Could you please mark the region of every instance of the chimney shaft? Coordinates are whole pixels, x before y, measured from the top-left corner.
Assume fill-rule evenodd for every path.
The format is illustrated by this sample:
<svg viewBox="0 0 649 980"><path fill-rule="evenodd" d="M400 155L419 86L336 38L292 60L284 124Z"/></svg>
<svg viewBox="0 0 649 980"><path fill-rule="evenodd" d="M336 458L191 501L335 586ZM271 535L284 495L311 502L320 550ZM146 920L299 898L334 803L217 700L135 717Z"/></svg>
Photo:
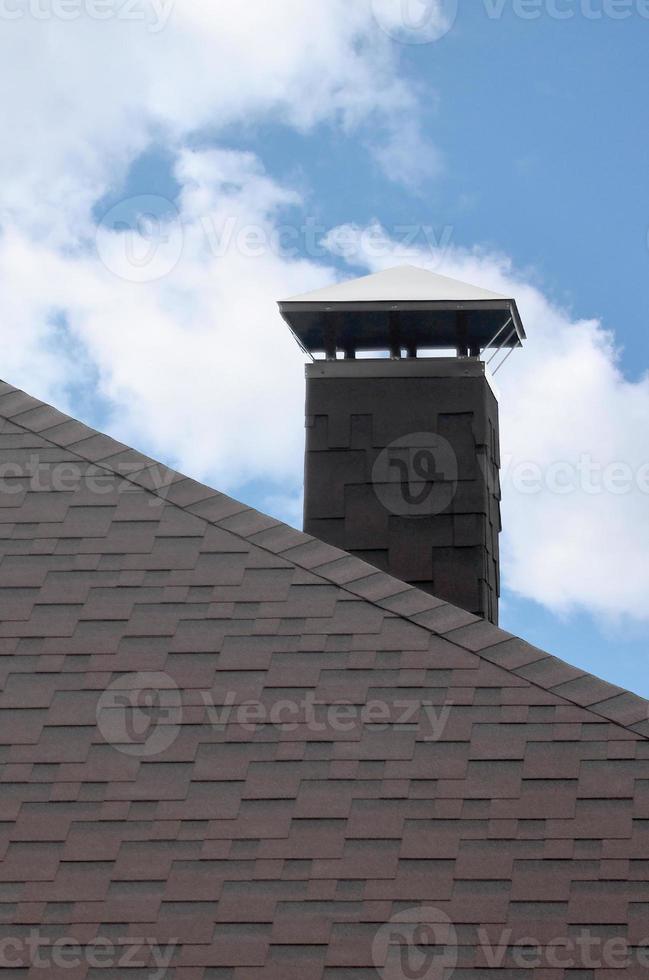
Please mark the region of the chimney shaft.
<svg viewBox="0 0 649 980"><path fill-rule="evenodd" d="M368 360L320 361L307 366L307 387L304 531L356 555L392 575L496 623L498 618L500 501L499 483L498 408L481 360L447 358L413 359L404 360Z"/></svg>

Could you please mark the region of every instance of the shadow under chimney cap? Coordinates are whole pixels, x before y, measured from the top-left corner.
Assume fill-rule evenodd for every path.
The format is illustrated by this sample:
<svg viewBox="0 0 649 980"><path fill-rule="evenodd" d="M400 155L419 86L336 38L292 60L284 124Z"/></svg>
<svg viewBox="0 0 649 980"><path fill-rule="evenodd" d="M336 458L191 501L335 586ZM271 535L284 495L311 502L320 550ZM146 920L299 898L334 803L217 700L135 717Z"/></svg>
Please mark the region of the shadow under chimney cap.
<svg viewBox="0 0 649 980"><path fill-rule="evenodd" d="M402 347L413 354L422 349L454 349L476 355L489 347L519 347L526 336L515 300L414 266L405 265L290 298L279 303L280 312L301 346L309 354L324 352L331 357L339 350L353 357L357 351L396 351Z"/></svg>

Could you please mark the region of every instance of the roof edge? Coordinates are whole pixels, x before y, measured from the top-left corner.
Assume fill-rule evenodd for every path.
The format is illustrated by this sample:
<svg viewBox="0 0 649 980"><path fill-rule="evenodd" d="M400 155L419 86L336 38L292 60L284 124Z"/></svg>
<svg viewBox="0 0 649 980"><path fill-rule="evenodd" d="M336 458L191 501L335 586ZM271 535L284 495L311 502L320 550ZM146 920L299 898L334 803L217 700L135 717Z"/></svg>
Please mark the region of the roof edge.
<svg viewBox="0 0 649 980"><path fill-rule="evenodd" d="M492 624L382 572L358 558L314 538L186 476L92 428L7 383L0 380L0 417L89 463L113 473L189 513L223 529L305 571L309 571L353 595L434 634L545 691L604 720L616 724L636 737L649 739L649 700L580 670Z"/></svg>

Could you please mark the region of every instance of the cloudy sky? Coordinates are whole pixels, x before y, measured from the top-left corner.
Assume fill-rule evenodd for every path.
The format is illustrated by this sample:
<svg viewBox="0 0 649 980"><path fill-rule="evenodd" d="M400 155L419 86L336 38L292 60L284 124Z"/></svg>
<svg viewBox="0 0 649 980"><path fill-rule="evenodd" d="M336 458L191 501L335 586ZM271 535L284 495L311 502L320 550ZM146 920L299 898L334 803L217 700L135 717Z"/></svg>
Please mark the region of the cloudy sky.
<svg viewBox="0 0 649 980"><path fill-rule="evenodd" d="M272 0L0 0L0 120L4 137L0 166L0 327L4 379L213 485L296 524L300 521L303 438L303 358L276 312L277 299L405 261L518 297L530 340L499 375L504 455L503 624L562 657L648 695L649 591L649 259L648 2L632 0Z"/></svg>

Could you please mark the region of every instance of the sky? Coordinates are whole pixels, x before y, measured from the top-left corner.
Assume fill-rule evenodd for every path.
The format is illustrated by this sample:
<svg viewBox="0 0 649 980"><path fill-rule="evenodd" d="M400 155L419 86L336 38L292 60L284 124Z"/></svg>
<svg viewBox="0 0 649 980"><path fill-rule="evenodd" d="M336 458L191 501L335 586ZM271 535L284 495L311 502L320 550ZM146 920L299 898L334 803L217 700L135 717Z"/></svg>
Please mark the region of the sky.
<svg viewBox="0 0 649 980"><path fill-rule="evenodd" d="M649 697L649 622L649 126L649 0L358 0L211 2L200 0L0 0L0 122L6 137L0 162L0 324L4 379L193 476L299 527L302 489L304 359L277 313L276 300L407 261L517 298L530 339L498 375L503 443L502 626L572 663Z"/></svg>

